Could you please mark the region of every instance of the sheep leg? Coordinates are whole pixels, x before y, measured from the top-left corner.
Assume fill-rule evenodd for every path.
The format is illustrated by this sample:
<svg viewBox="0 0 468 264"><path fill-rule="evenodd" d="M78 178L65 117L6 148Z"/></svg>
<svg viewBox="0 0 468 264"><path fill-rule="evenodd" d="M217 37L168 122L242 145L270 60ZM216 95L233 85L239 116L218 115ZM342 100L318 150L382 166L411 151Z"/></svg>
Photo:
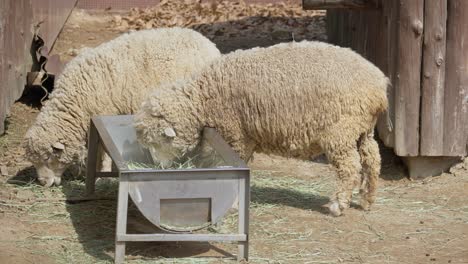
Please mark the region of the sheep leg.
<svg viewBox="0 0 468 264"><path fill-rule="evenodd" d="M105 172L111 171L112 161L110 157L105 151L101 144L99 144L98 147L98 171Z"/></svg>
<svg viewBox="0 0 468 264"><path fill-rule="evenodd" d="M246 162L247 164L251 159L252 157L256 147L255 143L249 142L245 142L243 139L242 141L238 141L232 142L230 144L233 150L237 152L240 158Z"/></svg>
<svg viewBox="0 0 468 264"><path fill-rule="evenodd" d="M255 150L256 145L254 143L243 141L238 141L234 142L231 142L230 144L234 151L235 151L239 154L240 158L246 162L246 163L250 161L253 156L253 154ZM236 197L236 198L232 206L233 209L238 210L239 204L239 197Z"/></svg>
<svg viewBox="0 0 468 264"><path fill-rule="evenodd" d="M112 171L112 160L109 155L105 152L104 152L102 157L101 172L108 172Z"/></svg>
<svg viewBox="0 0 468 264"><path fill-rule="evenodd" d="M375 140L373 130L371 133L367 133L362 136L361 141L359 147L359 152L361 159L362 169L362 178L360 190L361 199L360 203L361 207L365 210L370 210L370 206L374 203L376 197L376 193L378 178L380 171L381 163L381 159L377 142Z"/></svg>
<svg viewBox="0 0 468 264"><path fill-rule="evenodd" d="M338 183L338 190L327 206L330 212L334 216L340 216L345 209L349 208L352 196L352 192L354 188L359 180L361 166L359 154L357 148L349 146L342 148L344 147L335 146L334 148L330 148L325 151L327 157L336 169L339 182Z"/></svg>

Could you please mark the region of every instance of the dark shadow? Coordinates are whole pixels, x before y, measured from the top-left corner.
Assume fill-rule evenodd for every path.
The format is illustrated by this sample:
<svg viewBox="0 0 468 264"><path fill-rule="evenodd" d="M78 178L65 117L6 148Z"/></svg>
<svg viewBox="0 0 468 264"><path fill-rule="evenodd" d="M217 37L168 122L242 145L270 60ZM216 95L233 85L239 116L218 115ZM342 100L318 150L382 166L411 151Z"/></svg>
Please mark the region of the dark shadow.
<svg viewBox="0 0 468 264"><path fill-rule="evenodd" d="M284 42L307 40L315 40L326 41L325 26L325 16L315 15L317 16L293 17L295 18L283 17L266 17L258 16L248 17L240 20L223 22L212 24L199 24L190 27L206 36L217 45L218 49L223 53L227 53L239 49L248 49L256 47L265 47ZM275 25L281 25L281 28L272 28L266 31L260 31L264 23ZM323 31L319 34L316 27L301 27L297 25L322 25ZM238 30L235 37L228 34L234 30ZM239 24L253 26L246 26L241 30L239 30ZM300 29L301 33L296 31Z"/></svg>
<svg viewBox="0 0 468 264"><path fill-rule="evenodd" d="M376 136L377 141L379 145L380 152L382 161L381 168L380 178L387 181L396 181L408 178L408 172L406 167L400 157L395 154L393 149L385 146L381 140Z"/></svg>
<svg viewBox="0 0 468 264"><path fill-rule="evenodd" d="M117 179L107 179L96 184L96 200L91 200L79 202L67 202L66 208L70 214L72 223L85 250L89 254L98 259L112 261L114 252L115 232L117 205L117 197L118 183ZM224 257L231 258L235 256L206 242L128 242L126 249L126 257L132 256L144 259L154 259L162 257L169 258L176 258L191 257L203 254L206 258L206 252L213 250L218 252ZM135 234L164 233L146 219L138 210L129 197L129 202L127 232ZM84 197L84 185L77 182L77 181L63 183L63 190L67 197L72 201L78 197Z"/></svg>
<svg viewBox="0 0 468 264"><path fill-rule="evenodd" d="M55 75L47 75L42 78L41 83L42 81L42 85L29 85L25 86L22 94L18 101L31 107L39 109L42 107L43 103L40 103L48 99L48 95L52 92L54 85L55 79Z"/></svg>
<svg viewBox="0 0 468 264"><path fill-rule="evenodd" d="M24 186L32 184L37 183L37 177L35 168L32 166L25 168L17 172L15 176L11 177L7 180L7 183L10 184L20 186Z"/></svg>
<svg viewBox="0 0 468 264"><path fill-rule="evenodd" d="M10 118L8 116L4 119L3 123L4 121L3 125L4 123L4 133L6 133L6 130L7 132L11 123ZM0 137L4 135L5 134L0 134Z"/></svg>
<svg viewBox="0 0 468 264"><path fill-rule="evenodd" d="M316 211L321 213L328 214L328 210L322 206L329 202L329 198L327 197L315 194L307 193L285 188L279 188L265 187L251 186L251 202L255 203L266 204L275 204L293 207L300 209Z"/></svg>
<svg viewBox="0 0 468 264"><path fill-rule="evenodd" d="M30 71L32 73L44 72L45 73L42 77L36 84L26 85L23 90L22 96L17 100L23 103L34 108L40 109L42 105L42 101L48 99L48 96L52 91L54 87L55 76L47 74L45 70L45 66L48 59L40 54L41 48L46 54L49 50L44 50L44 40L38 36L34 36L32 40L29 52L32 60L32 65ZM27 80L27 84L28 83L33 83L32 80ZM27 79L32 77L28 73Z"/></svg>

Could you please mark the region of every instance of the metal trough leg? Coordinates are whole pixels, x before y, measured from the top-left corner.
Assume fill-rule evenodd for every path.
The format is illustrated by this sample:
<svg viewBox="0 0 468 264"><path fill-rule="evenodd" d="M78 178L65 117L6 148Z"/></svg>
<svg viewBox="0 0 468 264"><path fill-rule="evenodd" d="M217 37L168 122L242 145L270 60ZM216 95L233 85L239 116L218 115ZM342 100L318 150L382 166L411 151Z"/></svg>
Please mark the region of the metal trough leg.
<svg viewBox="0 0 468 264"><path fill-rule="evenodd" d="M116 264L120 264L124 262L125 256L125 241L119 241L119 236L123 236L126 235L127 220L128 200L128 191L129 193L128 183L126 175L123 175L120 177L119 184L118 204L117 211L117 218L115 248L115 254L114 261Z"/></svg>
<svg viewBox="0 0 468 264"><path fill-rule="evenodd" d="M89 131L88 144L88 153L87 164L86 187L86 195L89 196L94 195L95 189L95 185L97 165L97 159L99 139L97 130L92 121L91 122Z"/></svg>
<svg viewBox="0 0 468 264"><path fill-rule="evenodd" d="M238 229L240 234L245 234L247 238L246 241L238 242L238 261L241 261L243 259L248 260L248 249L249 239L248 235L249 231L249 211L250 191L249 172L246 172L244 176L240 180L238 201L239 199L238 222Z"/></svg>

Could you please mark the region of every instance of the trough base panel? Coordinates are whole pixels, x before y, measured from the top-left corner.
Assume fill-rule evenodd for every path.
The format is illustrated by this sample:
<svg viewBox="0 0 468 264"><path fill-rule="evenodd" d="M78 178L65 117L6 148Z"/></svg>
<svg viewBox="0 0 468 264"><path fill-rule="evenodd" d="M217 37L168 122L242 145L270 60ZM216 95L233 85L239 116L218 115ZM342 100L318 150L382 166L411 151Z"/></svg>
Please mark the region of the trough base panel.
<svg viewBox="0 0 468 264"><path fill-rule="evenodd" d="M446 171L451 167L462 160L458 157L440 156L431 157L425 156L418 156L416 157L402 157L402 159L407 166L409 175L411 179L422 179L431 176L436 176Z"/></svg>

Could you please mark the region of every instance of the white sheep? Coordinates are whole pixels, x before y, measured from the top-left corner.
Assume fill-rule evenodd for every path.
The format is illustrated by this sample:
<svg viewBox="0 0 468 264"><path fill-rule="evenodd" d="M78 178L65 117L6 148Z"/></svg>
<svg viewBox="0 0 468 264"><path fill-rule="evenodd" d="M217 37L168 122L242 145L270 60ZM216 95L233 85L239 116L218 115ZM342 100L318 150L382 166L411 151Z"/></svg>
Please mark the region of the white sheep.
<svg viewBox="0 0 468 264"><path fill-rule="evenodd" d="M303 41L298 43L279 44L272 47L233 52L218 59L192 80L162 85L146 100L134 120L139 141L149 147L154 158L164 163L169 163L177 157L194 149L199 143L203 127L214 127L243 159L248 160L254 151L275 154L293 158L306 159L323 152L336 168L340 182L337 193L328 206L333 215L338 216L349 206L353 188L361 183L362 207L368 210L375 199L376 186L380 168L380 154L373 132L378 116L388 108L386 92L389 81L379 69L351 50L324 43ZM363 176L359 177L362 168Z"/></svg>
<svg viewBox="0 0 468 264"><path fill-rule="evenodd" d="M128 33L95 48L86 50L67 64L57 81L55 90L51 93L50 98L41 111L33 125L26 134L24 143L27 157L33 164L37 170L39 182L46 186L51 186L54 182L60 184L60 178L65 169L71 165L83 165L86 157L87 135L91 117L95 115L128 114L134 113L140 107L143 100L150 92L151 88L162 83L188 78L221 54L213 43L200 34L190 29L176 28L161 28Z"/></svg>

